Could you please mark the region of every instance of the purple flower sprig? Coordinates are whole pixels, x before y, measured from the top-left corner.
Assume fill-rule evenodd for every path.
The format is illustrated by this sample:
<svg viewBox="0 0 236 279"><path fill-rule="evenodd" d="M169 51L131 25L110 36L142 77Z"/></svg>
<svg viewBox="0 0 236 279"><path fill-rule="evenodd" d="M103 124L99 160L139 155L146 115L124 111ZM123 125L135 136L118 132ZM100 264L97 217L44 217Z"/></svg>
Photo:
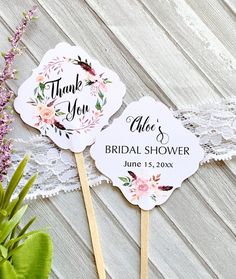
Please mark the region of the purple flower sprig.
<svg viewBox="0 0 236 279"><path fill-rule="evenodd" d="M16 28L15 33L9 39L11 46L9 50L5 53L2 53L4 60L3 70L0 74L0 181L4 180L3 179L4 175L6 175L11 162L12 141L5 136L11 131L10 124L13 122L12 109L11 105L14 97L14 92L7 87L7 81L12 79L16 79L17 70L13 68L13 64L16 56L22 54L22 48L19 47L19 44L24 33L28 25L35 17L34 15L37 7L35 6L26 13L23 13L24 17Z"/></svg>

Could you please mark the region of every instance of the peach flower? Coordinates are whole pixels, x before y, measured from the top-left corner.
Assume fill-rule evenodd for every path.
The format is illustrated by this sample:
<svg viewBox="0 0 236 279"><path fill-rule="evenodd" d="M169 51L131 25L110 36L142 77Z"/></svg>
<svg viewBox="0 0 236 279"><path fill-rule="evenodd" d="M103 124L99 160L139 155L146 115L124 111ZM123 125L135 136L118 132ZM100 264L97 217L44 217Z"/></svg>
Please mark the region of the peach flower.
<svg viewBox="0 0 236 279"><path fill-rule="evenodd" d="M48 107L44 104L40 104L36 106L38 107L36 108L39 114L40 114L41 111L47 108Z"/></svg>
<svg viewBox="0 0 236 279"><path fill-rule="evenodd" d="M44 81L44 77L45 76L39 75L36 77L36 81L40 83Z"/></svg>
<svg viewBox="0 0 236 279"><path fill-rule="evenodd" d="M53 107L49 107L45 106L47 107L41 109L40 114L41 118L44 119L51 119L55 117L55 111Z"/></svg>
<svg viewBox="0 0 236 279"><path fill-rule="evenodd" d="M94 114L96 119L100 117L102 113L101 111L96 111Z"/></svg>

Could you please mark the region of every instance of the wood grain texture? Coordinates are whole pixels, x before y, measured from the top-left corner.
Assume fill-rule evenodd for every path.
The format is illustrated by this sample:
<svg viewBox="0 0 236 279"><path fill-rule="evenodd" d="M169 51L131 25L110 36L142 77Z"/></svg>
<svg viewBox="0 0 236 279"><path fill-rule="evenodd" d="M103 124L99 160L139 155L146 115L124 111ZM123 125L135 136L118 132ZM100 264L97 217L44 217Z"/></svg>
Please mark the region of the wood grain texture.
<svg viewBox="0 0 236 279"><path fill-rule="evenodd" d="M140 279L148 279L149 275L148 259L149 257L149 211L146 211L141 209L141 221L140 219L141 225L140 223L141 228L141 232L140 246L141 250L140 255Z"/></svg>
<svg viewBox="0 0 236 279"><path fill-rule="evenodd" d="M101 245L100 240L99 233L96 220L96 215L94 210L93 203L91 195L90 188L87 175L83 152L79 152L81 153L75 153L76 165L77 165L78 173L81 185L81 191L83 195L84 203L86 211L88 222L91 239L94 257L95 259L96 267L99 279L104 279L106 278L106 274Z"/></svg>
<svg viewBox="0 0 236 279"><path fill-rule="evenodd" d="M134 0L130 1L120 0L53 1L43 0L0 1L0 31L1 50L7 49L8 44L6 38L12 31L20 19L20 11L26 10L36 3L39 7L39 19L33 23L24 37L25 54L17 60L16 66L20 71L20 79L9 84L15 91L37 65L45 52L62 41L80 45L103 64L116 71L127 87L127 91L122 108L115 116L119 115L126 105L144 95L149 95L162 101L169 106L175 107L218 100L223 97L235 95L236 83L236 0ZM166 204L150 212L149 279L176 279L198 279L213 278L232 279L236 278L235 258L236 254L236 159L225 162L217 162L201 166L197 173L185 182L180 189L176 190ZM81 192L73 192L48 199L32 201L26 219L35 214L39 217L36 228L49 226L54 242L54 260L51 278L70 279L89 279L97 278L88 226ZM127 202L118 189L104 183L91 190L106 266L107 278L118 279L132 279L139 278L140 249L140 210ZM27 138L37 132L22 123L16 115L16 124L12 136Z"/></svg>
<svg viewBox="0 0 236 279"><path fill-rule="evenodd" d="M235 17L236 13L236 4L235 0L224 0L222 1L229 10L229 12L231 12Z"/></svg>

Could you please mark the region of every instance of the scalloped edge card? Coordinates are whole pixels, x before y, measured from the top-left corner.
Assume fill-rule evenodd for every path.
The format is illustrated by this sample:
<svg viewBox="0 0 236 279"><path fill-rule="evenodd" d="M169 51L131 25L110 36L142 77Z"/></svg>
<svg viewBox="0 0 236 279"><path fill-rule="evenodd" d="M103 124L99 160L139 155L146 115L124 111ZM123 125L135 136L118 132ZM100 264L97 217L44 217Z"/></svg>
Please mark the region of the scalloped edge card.
<svg viewBox="0 0 236 279"><path fill-rule="evenodd" d="M84 150L86 146L90 145L94 142L97 135L104 126L108 124L109 119L121 106L123 97L126 91L125 86L120 80L117 74L107 68L103 67L98 61L93 59L81 48L77 46L72 46L66 43L60 43L55 48L48 51L42 59L39 66L33 70L32 74L20 87L14 103L15 110L19 113L23 121L29 125L38 129L42 134L49 137L60 147L64 149L69 149L74 152L80 152Z"/></svg>
<svg viewBox="0 0 236 279"><path fill-rule="evenodd" d="M133 102L127 107L119 118L114 120L112 124L101 132L96 139L95 144L91 147L90 152L95 161L96 167L105 175L111 179L112 183L120 189L128 201L137 206L145 210L149 210L156 206L164 203L176 188L180 187L183 181L197 171L200 162L204 156L203 149L200 147L198 138L184 127L178 119L174 118L170 110L161 102L156 102L152 97L143 97L137 102Z"/></svg>

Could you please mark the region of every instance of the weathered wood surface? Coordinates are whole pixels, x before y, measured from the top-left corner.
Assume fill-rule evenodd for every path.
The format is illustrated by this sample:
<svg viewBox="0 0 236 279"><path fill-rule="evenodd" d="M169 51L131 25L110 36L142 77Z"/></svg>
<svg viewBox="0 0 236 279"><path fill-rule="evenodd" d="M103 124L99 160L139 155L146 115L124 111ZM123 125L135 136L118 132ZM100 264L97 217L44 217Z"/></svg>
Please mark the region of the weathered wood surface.
<svg viewBox="0 0 236 279"><path fill-rule="evenodd" d="M190 104L203 103L236 94L236 0L131 0L89 0L83 1L13 0L0 2L0 31L1 50L7 49L8 45L6 39L20 19L20 12L29 8L35 3L39 6L39 19L33 23L24 38L25 53L17 61L16 65L20 70L20 79L10 85L15 90L37 65L45 52L62 41L80 45L103 64L117 72L128 88L123 107L144 95L150 95L173 107L179 107ZM236 159L230 161L207 164L201 167L198 172L183 184L162 207L154 209L150 215L150 249L149 266L151 279L162 278L173 279L177 278L196 279L215 278L232 279L236 277ZM82 196L80 192L73 192L48 199L32 201L27 216L38 214L37 227L49 226L54 242L54 256L52 278L73 279L88 279L97 278ZM139 277L139 265L140 211L128 203L117 189L105 183L92 189L92 194L102 241L107 274L107 278L122 279L134 279ZM36 132L17 119L13 136L26 138Z"/></svg>

